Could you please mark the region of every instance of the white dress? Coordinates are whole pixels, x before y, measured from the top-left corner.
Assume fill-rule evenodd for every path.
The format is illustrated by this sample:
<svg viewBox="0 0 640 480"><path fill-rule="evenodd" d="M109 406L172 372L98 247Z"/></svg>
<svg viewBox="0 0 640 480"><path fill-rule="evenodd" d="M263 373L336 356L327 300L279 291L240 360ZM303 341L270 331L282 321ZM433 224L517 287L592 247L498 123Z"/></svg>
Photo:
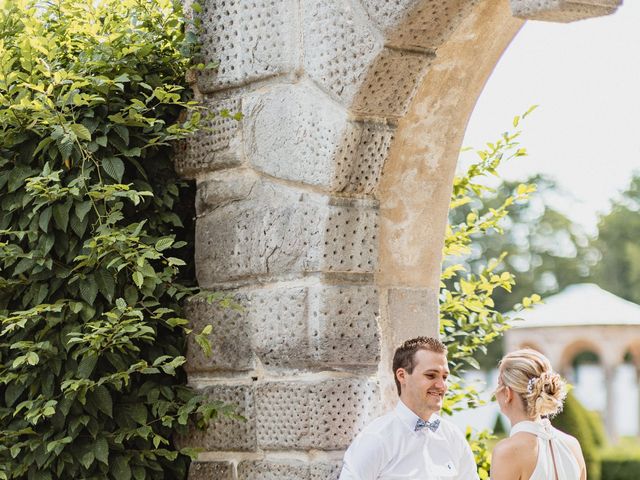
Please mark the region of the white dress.
<svg viewBox="0 0 640 480"><path fill-rule="evenodd" d="M545 419L538 422L524 421L518 423L511 428L510 436L523 432L531 433L537 436L538 446L538 456L536 466L529 480L556 480L556 474L554 470L554 458L557 472L557 478L560 480L579 480L581 471L577 459L569 447L562 439L558 430L552 427L549 421ZM551 450L553 448L553 457Z"/></svg>

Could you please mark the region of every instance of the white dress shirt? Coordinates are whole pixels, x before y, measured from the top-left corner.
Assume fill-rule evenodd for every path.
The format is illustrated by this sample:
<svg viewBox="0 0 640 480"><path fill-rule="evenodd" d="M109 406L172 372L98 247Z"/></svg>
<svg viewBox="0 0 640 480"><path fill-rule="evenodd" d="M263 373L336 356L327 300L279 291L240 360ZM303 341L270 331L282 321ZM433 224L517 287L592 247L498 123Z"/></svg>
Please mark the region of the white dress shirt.
<svg viewBox="0 0 640 480"><path fill-rule="evenodd" d="M440 419L440 424L436 432L432 432L427 427L415 432L415 425L420 418L400 401L395 409L370 423L354 440L345 454L340 480L472 480L478 480L477 469L471 449L460 430L450 422L434 414L430 420Z"/></svg>

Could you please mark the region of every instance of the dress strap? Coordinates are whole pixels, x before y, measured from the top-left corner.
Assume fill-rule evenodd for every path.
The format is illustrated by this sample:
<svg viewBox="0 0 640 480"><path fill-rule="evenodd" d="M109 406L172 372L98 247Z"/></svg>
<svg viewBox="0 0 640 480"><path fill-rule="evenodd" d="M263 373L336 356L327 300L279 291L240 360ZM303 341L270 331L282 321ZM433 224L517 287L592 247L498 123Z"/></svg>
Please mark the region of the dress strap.
<svg viewBox="0 0 640 480"><path fill-rule="evenodd" d="M522 421L514 425L511 429L510 436L514 435L521 432L530 433L535 435L544 440L549 440L557 436L548 419L544 419L537 422L529 421Z"/></svg>

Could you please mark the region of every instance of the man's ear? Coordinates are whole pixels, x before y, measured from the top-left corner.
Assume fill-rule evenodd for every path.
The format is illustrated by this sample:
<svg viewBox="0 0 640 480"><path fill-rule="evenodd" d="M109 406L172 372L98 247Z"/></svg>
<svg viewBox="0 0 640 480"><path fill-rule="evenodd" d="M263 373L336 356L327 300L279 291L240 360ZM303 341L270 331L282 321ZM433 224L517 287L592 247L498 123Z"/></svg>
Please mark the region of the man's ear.
<svg viewBox="0 0 640 480"><path fill-rule="evenodd" d="M398 368L395 373L396 377L397 380L402 384L403 384L406 378L407 374L406 370L403 368Z"/></svg>

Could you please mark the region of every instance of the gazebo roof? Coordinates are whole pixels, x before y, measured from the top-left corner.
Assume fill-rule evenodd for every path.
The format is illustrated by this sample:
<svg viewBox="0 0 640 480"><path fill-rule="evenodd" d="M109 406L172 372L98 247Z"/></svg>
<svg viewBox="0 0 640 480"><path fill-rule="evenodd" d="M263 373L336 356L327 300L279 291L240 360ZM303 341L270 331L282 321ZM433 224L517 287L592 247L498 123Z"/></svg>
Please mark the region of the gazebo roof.
<svg viewBox="0 0 640 480"><path fill-rule="evenodd" d="M544 299L544 303L535 307L531 310L526 310L514 315L524 320L513 322L513 328L553 327L599 325L640 325L640 305L630 302L604 290L595 284L584 283L569 286L559 293Z"/></svg>

